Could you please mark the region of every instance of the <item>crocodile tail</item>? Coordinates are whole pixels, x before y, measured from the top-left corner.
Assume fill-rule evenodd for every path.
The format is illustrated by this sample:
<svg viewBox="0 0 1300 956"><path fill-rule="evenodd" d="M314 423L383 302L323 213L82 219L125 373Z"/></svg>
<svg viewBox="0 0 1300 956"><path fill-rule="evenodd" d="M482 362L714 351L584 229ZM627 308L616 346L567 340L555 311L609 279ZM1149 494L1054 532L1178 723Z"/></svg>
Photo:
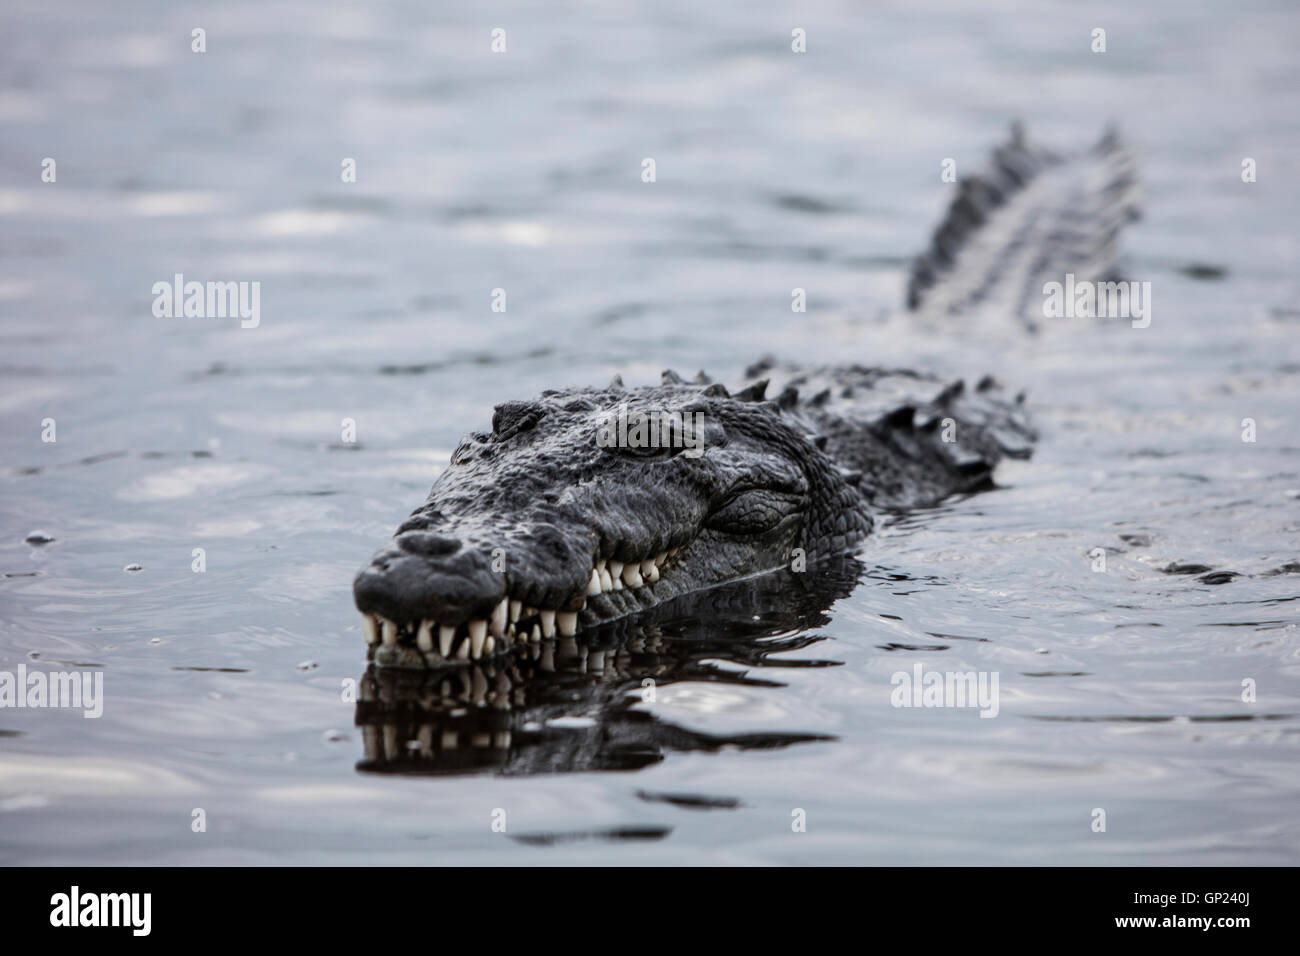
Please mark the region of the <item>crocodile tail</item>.
<svg viewBox="0 0 1300 956"><path fill-rule="evenodd" d="M906 303L909 310L941 314L957 314L977 309L998 308L1029 321L1041 314L1043 284L1073 272L1077 280L1109 279L1117 257L1117 240L1124 223L1138 215L1136 158L1111 127L1092 148L1070 159L1028 142L1020 124L1013 124L1009 139L994 151L988 172L960 179L957 192L927 251L915 260L909 277Z"/></svg>

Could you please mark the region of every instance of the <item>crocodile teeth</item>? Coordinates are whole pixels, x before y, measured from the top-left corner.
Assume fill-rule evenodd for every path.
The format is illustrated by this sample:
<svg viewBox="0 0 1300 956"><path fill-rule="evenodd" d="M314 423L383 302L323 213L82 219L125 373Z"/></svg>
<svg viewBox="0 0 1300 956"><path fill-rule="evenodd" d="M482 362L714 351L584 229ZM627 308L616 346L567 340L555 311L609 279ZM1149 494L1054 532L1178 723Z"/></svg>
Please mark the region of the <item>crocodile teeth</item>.
<svg viewBox="0 0 1300 956"><path fill-rule="evenodd" d="M623 562L613 559L594 558L585 589L568 604L575 610L563 611L526 606L521 599L503 597L485 618L469 620L463 627L443 626L432 620L422 620L411 623L415 646L427 653L437 650L446 659L478 659L497 648L508 647L517 642L537 642L545 638L574 637L578 629L578 612L587 606L589 598L606 592L640 588L660 581L662 566L683 549L679 547L666 550L639 561ZM362 634L367 644L398 645L403 626L376 615L362 614ZM468 637L458 640L457 633ZM531 622L517 627L520 621Z"/></svg>
<svg viewBox="0 0 1300 956"><path fill-rule="evenodd" d="M487 633L488 622L484 619L475 619L470 621L468 626L472 658L476 659L481 657Z"/></svg>
<svg viewBox="0 0 1300 956"><path fill-rule="evenodd" d="M379 629L377 621L374 615L362 614L362 632L365 642L370 645L378 643L379 639Z"/></svg>

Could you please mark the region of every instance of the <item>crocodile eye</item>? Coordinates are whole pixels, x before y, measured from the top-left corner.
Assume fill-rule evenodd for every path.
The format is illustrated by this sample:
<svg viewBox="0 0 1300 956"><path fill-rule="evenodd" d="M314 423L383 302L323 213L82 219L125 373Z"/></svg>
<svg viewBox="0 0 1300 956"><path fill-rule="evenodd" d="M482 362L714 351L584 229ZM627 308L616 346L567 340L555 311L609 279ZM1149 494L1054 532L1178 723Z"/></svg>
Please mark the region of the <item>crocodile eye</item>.
<svg viewBox="0 0 1300 956"><path fill-rule="evenodd" d="M596 438L598 446L610 454L644 461L667 460L683 455L694 460L710 451L726 447L728 438L720 425L707 419L696 402L681 408L661 409L610 410L598 423Z"/></svg>
<svg viewBox="0 0 1300 956"><path fill-rule="evenodd" d="M802 501L797 495L765 488L749 488L734 492L718 507L709 514L704 523L704 527L739 535L756 535L772 530L785 519L800 510Z"/></svg>

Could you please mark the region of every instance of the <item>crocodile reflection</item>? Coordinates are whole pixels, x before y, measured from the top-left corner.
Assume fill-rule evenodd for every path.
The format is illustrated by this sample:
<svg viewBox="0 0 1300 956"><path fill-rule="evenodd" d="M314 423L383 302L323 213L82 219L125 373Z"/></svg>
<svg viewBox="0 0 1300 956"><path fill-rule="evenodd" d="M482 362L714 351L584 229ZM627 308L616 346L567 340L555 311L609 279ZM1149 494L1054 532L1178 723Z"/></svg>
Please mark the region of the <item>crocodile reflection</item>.
<svg viewBox="0 0 1300 956"><path fill-rule="evenodd" d="M837 739L817 732L761 732L713 736L664 721L641 703L648 692L688 680L780 689L783 682L753 673L781 668L835 666L835 660L782 657L828 640L810 631L828 624L831 603L850 594L864 567L851 557L811 565L805 572L779 571L690 596L578 636L518 646L509 657L423 672L370 668L362 678L355 722L362 731L365 753L357 768L361 772L433 775L488 773L519 775L606 770L635 770L662 761L669 753L782 748L796 744Z"/></svg>

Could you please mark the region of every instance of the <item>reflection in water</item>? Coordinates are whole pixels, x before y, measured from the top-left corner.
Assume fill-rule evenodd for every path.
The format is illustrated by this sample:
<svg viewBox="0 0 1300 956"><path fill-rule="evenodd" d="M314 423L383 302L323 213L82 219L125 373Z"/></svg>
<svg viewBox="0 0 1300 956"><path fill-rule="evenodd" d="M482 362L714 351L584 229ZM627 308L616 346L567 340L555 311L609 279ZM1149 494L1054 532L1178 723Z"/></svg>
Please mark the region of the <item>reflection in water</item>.
<svg viewBox="0 0 1300 956"><path fill-rule="evenodd" d="M515 648L510 658L428 671L369 670L362 679L355 723L363 730L365 757L356 767L365 772L450 775L493 771L507 775L641 769L676 751L715 752L723 748L768 749L836 738L818 733L755 732L732 735L710 735L675 725L638 706L647 690L689 680L777 688L784 684L749 673L758 668L836 666L838 660L787 660L777 656L828 640L805 632L829 623L828 607L851 592L864 569L856 559L844 558L815 565L802 573L779 571L673 601L633 618L616 621L585 634Z"/></svg>

